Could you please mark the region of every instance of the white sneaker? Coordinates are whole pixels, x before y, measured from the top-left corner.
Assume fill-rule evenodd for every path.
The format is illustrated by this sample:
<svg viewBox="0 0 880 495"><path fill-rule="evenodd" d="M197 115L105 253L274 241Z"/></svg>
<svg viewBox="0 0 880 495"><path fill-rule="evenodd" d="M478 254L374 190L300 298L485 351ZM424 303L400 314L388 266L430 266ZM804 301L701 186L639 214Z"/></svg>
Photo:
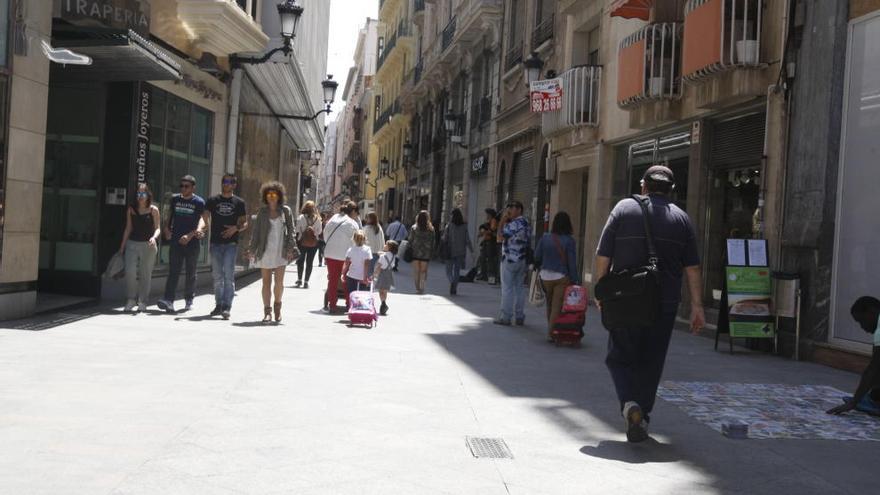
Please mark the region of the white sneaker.
<svg viewBox="0 0 880 495"><path fill-rule="evenodd" d="M129 299L126 304L124 308L124 312L128 313L133 311L136 305L136 304L135 300L131 299Z"/></svg>

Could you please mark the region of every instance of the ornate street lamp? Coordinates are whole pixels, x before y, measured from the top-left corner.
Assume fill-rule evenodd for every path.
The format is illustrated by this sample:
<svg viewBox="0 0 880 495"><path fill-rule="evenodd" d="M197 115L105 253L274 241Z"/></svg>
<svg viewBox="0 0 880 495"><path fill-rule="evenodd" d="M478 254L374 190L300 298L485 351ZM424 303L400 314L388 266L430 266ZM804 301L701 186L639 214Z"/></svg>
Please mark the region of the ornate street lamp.
<svg viewBox="0 0 880 495"><path fill-rule="evenodd" d="M523 62L525 82L527 87L540 78L542 70L544 66L544 61L540 59L537 52L533 51L528 59Z"/></svg>
<svg viewBox="0 0 880 495"><path fill-rule="evenodd" d="M299 22L304 10L302 6L297 5L295 0L287 0L277 5L277 9L281 20L281 35L284 41L285 46L289 46L291 42L295 37Z"/></svg>
<svg viewBox="0 0 880 495"><path fill-rule="evenodd" d="M450 111L445 114L444 119L445 130L448 135L453 135L456 130L458 122L458 115Z"/></svg>
<svg viewBox="0 0 880 495"><path fill-rule="evenodd" d="M412 157L413 145L407 140L402 147L402 155L405 163L409 163L409 162Z"/></svg>

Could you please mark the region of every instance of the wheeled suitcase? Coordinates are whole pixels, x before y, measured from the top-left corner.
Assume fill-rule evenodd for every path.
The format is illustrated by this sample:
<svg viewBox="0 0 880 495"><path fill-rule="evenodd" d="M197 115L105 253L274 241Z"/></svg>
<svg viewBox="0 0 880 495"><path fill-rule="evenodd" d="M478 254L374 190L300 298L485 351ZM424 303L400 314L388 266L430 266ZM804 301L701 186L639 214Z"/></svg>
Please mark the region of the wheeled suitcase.
<svg viewBox="0 0 880 495"><path fill-rule="evenodd" d="M378 317L371 283L369 291L365 291L357 290L349 294L349 302L348 317L350 325L363 325L371 328L378 323Z"/></svg>
<svg viewBox="0 0 880 495"><path fill-rule="evenodd" d="M584 334L583 328L585 325L586 313L588 305L588 298L586 289L580 286L572 285L565 289L562 311L553 323L550 334L551 338L557 346L570 346L579 347Z"/></svg>

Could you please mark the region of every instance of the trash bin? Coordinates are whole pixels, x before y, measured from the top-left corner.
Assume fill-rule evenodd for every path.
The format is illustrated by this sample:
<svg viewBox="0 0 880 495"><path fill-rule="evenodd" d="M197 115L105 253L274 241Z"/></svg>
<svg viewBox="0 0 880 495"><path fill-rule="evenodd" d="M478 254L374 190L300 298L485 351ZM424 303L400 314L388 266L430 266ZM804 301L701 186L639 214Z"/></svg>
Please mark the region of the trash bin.
<svg viewBox="0 0 880 495"><path fill-rule="evenodd" d="M782 272L773 272L772 276L773 286L773 310L776 320L777 336L779 327L779 318L791 318L796 320L795 341L795 345L794 356L795 360L799 360L800 320L800 310L801 290L800 286L801 278L799 274Z"/></svg>

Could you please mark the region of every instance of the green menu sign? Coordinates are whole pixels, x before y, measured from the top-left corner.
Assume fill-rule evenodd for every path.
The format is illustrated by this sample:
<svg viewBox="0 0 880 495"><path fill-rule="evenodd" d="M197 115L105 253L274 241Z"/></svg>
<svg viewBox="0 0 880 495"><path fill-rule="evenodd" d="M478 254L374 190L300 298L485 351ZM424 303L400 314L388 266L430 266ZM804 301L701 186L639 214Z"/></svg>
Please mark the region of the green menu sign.
<svg viewBox="0 0 880 495"><path fill-rule="evenodd" d="M726 271L728 295L728 307L731 337L738 338L773 338L775 334L774 320L771 309L771 280L769 268L764 267L727 267Z"/></svg>

